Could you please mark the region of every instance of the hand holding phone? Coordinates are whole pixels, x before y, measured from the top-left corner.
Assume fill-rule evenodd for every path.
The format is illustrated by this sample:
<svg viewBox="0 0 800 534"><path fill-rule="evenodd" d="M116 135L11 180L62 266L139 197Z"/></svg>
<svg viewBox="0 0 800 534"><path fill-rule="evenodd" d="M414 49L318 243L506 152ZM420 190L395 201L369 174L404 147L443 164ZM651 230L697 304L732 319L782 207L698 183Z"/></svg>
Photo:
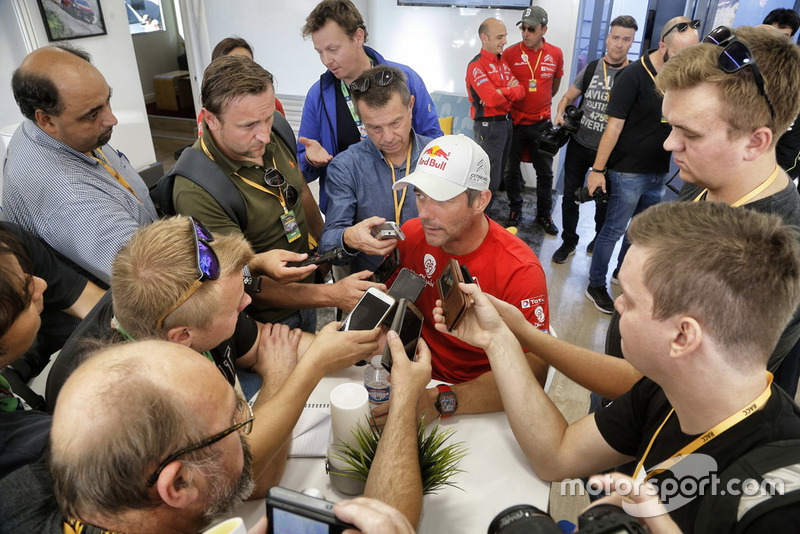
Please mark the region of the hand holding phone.
<svg viewBox="0 0 800 534"><path fill-rule="evenodd" d="M373 287L369 287L365 292L351 312L343 322L340 328L341 331L354 330L371 330L380 325L392 309L395 303L395 298Z"/></svg>
<svg viewBox="0 0 800 534"><path fill-rule="evenodd" d="M461 290L457 284L464 281L462 271L457 261L451 258L438 279L436 285L442 305L445 324L450 331L454 330L460 323L469 308L471 304L470 300Z"/></svg>
<svg viewBox="0 0 800 534"><path fill-rule="evenodd" d="M404 346L408 359L413 361L416 355L417 343L421 334L421 330L424 320L422 314L413 303L406 299L402 298L397 301L395 314L391 326L391 330L397 332ZM384 348L381 363L386 370L391 373L393 362L393 357L388 343Z"/></svg>

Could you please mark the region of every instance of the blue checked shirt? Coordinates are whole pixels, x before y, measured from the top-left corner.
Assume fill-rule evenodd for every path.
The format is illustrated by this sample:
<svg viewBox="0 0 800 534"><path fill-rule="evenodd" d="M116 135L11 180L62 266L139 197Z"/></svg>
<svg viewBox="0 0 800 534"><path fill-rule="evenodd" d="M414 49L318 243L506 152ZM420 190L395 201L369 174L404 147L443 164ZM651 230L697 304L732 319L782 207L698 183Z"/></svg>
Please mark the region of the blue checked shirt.
<svg viewBox="0 0 800 534"><path fill-rule="evenodd" d="M109 165L122 175L136 193L138 199L132 194L96 160L67 146L49 136L31 121L26 119L16 131L9 145L3 175L3 211L6 219L21 226L47 243L62 255L93 276L108 284L112 261L116 253L129 239L135 230L156 220L157 215L145 184L125 156L108 146L101 147Z"/></svg>

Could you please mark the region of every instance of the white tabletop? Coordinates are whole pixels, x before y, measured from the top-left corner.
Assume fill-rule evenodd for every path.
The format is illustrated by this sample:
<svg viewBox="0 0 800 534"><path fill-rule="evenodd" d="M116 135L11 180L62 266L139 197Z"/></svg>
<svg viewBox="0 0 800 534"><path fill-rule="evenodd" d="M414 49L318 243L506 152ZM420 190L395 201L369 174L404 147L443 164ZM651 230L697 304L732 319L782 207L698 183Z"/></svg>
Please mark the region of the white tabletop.
<svg viewBox="0 0 800 534"><path fill-rule="evenodd" d="M464 442L468 452L459 466L464 472L455 475L452 480L461 490L449 486L434 495L424 497L420 533L462 532L484 533L492 519L505 508L518 504L532 504L543 510L547 509L550 485L537 477L517 444L504 412L486 414L463 415L441 420L441 427L456 429L451 441ZM298 491L311 487L321 490L328 500L335 501L349 497L334 491L325 470L325 460L318 458L290 458L280 485ZM335 375L323 378L307 402L329 402L330 391L338 384L350 381L363 382L363 368L351 367ZM230 515L243 517L249 529L266 511L264 499L245 503Z"/></svg>

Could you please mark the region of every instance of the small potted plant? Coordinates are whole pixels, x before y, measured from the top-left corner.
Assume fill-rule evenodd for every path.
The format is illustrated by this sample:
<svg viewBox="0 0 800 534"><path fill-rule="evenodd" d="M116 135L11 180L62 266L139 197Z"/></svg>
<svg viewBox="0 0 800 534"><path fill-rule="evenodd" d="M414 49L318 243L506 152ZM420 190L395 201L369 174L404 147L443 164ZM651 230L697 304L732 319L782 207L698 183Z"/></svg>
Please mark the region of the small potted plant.
<svg viewBox="0 0 800 534"><path fill-rule="evenodd" d="M445 486L458 487L451 479L454 475L464 471L459 468L460 460L468 453L463 442L448 443L455 433L454 429L445 430L437 423L429 433L425 433L426 425L421 418L418 429L419 456L423 490L423 494L435 494ZM334 457L346 466L337 472L341 475L365 483L381 437L382 430L375 425L370 425L367 429L359 423L352 431L358 446L351 446L340 441L332 447L338 452Z"/></svg>

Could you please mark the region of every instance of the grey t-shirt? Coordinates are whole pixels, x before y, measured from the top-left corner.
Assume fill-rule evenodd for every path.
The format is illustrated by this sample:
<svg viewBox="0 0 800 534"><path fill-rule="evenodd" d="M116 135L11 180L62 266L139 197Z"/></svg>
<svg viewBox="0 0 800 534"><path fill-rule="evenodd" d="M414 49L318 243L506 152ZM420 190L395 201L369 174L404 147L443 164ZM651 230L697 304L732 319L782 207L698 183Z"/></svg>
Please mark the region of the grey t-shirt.
<svg viewBox="0 0 800 534"><path fill-rule="evenodd" d="M615 78L623 69L613 69L606 66L605 70L602 58L596 65L588 87L584 87L584 81L586 69L591 63L579 72L573 84L577 88L583 93L581 108L584 112L581 121L581 126L575 136L575 140L583 146L596 151L608 121L608 116L606 110L608 103L610 91L613 86Z"/></svg>

